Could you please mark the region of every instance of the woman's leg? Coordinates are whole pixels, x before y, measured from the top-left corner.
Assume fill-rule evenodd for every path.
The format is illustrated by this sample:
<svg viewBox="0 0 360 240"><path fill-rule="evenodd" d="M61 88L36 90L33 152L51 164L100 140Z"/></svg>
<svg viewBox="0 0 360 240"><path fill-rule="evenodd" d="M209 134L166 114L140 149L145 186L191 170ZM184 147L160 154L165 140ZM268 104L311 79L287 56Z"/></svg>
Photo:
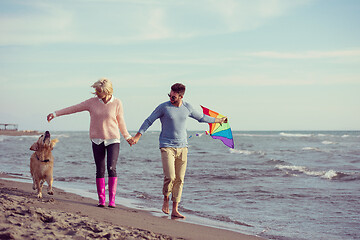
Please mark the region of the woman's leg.
<svg viewBox="0 0 360 240"><path fill-rule="evenodd" d="M115 143L107 146L107 168L109 179L108 177L109 195L109 207L115 207L115 200L117 184L117 178L116 167L119 154L120 147L120 143Z"/></svg>
<svg viewBox="0 0 360 240"><path fill-rule="evenodd" d="M99 145L92 143L93 155L95 161L96 167L96 178L104 178L105 174L105 147L104 143L102 143Z"/></svg>
<svg viewBox="0 0 360 240"><path fill-rule="evenodd" d="M104 179L105 171L105 147L103 143L99 145L92 143L93 154L96 166L96 183L99 202L98 206L101 207L105 207L106 198L105 187L105 177Z"/></svg>
<svg viewBox="0 0 360 240"><path fill-rule="evenodd" d="M111 144L106 147L107 153L107 166L108 176L111 177L117 177L116 167L118 159L120 148L120 143L113 143L115 144Z"/></svg>

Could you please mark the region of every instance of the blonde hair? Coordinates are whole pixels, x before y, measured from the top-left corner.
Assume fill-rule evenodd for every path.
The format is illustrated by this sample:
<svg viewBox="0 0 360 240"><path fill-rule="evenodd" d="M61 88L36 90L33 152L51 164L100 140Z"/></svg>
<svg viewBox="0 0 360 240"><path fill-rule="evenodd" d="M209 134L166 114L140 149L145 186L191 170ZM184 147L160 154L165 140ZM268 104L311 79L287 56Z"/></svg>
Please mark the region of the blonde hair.
<svg viewBox="0 0 360 240"><path fill-rule="evenodd" d="M93 94L97 95L99 93L105 93L107 95L111 95L113 94L113 90L112 83L109 79L105 78L102 78L97 81L90 87L92 87L96 90L95 91Z"/></svg>

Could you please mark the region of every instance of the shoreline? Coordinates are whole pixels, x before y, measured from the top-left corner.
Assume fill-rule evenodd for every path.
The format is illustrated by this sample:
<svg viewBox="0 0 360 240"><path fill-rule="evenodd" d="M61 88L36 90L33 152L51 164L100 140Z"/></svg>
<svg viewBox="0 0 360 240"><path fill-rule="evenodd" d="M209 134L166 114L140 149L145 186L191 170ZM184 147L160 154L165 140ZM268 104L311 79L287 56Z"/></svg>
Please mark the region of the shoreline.
<svg viewBox="0 0 360 240"><path fill-rule="evenodd" d="M0 135L9 136L27 136L36 135L40 135L40 132L39 132L35 130L19 130L21 131L17 130L0 130Z"/></svg>
<svg viewBox="0 0 360 240"><path fill-rule="evenodd" d="M18 177L2 173L0 174L0 207L4 213L3 217L0 217L0 237L6 237L10 239L28 238L26 237L37 238L47 237L49 234L56 239L72 239L76 237L83 239L88 237L95 238L120 239L207 239L211 240L226 239L253 240L261 240L262 238L222 229L204 226L171 219L167 216L159 217L152 215L148 211L129 208L118 204L115 209L107 208L98 208L96 200L55 188L55 195L50 196L46 193L47 185L44 183L43 194L43 199L37 199L35 192L32 188L32 184L10 180Z"/></svg>

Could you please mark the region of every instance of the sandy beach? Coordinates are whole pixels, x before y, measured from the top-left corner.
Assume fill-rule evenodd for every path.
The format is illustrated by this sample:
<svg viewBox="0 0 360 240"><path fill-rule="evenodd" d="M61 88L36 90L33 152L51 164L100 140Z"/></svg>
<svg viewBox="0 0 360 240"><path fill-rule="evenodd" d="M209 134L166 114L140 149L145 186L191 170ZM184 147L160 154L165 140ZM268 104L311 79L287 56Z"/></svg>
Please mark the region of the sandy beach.
<svg viewBox="0 0 360 240"><path fill-rule="evenodd" d="M96 207L97 201L74 194L65 192L60 189L55 188L55 194L52 196L44 194L42 199L37 199L31 184L11 180L12 176L0 173L0 210L2 213L0 217L0 239L130 239L204 239L211 240L228 239L251 240L260 240L261 238L221 229L214 228L193 224L171 219L167 216L161 217L156 217L145 211L133 209L118 205L116 209L106 208L100 208ZM47 192L45 187L42 192Z"/></svg>

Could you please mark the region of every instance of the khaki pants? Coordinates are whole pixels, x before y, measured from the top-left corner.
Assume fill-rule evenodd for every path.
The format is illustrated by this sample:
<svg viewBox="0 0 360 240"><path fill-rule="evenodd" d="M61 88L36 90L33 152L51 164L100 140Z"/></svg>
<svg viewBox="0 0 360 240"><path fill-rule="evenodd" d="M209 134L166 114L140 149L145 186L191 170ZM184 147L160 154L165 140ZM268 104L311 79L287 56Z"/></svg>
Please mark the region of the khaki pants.
<svg viewBox="0 0 360 240"><path fill-rule="evenodd" d="M164 196L169 196L172 192L172 202L180 202L181 198L185 175L187 163L187 157L188 149L187 147L183 148L176 148L168 147L166 148L160 148L163 168L164 176L163 192Z"/></svg>

